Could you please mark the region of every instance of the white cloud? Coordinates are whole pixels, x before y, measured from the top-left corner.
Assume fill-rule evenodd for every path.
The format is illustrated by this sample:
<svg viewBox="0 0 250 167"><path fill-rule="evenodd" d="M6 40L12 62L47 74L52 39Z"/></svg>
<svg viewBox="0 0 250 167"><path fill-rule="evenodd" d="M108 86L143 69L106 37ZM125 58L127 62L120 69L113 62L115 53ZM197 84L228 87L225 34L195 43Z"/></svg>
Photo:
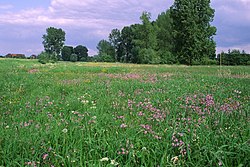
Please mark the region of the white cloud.
<svg viewBox="0 0 250 167"><path fill-rule="evenodd" d="M47 8L32 8L20 10L16 10L13 5L5 4L0 4L0 28L1 38L10 39L13 41L20 41L16 46L20 46L25 47L25 44L21 44L21 40L29 45L25 48L23 48L23 52L31 52L32 48L34 48L34 52L41 48L42 35L47 27L51 26L63 28L66 32L66 37L70 44L75 45L85 43L86 46L91 46L89 49L94 55L95 51L95 47L98 41L104 38L107 38L110 31L114 28L121 28L128 25L140 22L139 17L143 11L148 11L152 13L152 18L155 19L157 15L169 8L173 1L173 0L119 0L104 0L52 0ZM242 33L247 33L250 27L250 0L212 0L212 5L216 10L216 14L214 23L218 30L218 34L215 38L218 44L217 52L221 50L235 47L239 47L250 52L249 48L250 42L248 38L249 35ZM12 41L7 48L14 47ZM34 41L41 43L34 45Z"/></svg>

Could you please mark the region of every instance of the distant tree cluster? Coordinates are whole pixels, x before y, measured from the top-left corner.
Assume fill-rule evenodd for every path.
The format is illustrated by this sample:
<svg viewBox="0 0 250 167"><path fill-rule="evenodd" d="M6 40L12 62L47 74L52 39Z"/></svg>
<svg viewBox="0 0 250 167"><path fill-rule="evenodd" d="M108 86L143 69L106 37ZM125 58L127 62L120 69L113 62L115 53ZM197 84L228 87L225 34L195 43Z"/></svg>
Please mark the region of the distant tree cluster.
<svg viewBox="0 0 250 167"><path fill-rule="evenodd" d="M218 54L217 58L218 64L225 65L250 65L250 54L246 53L244 50L242 51L235 49L233 50L228 50L228 53L223 52L219 54Z"/></svg>
<svg viewBox="0 0 250 167"><path fill-rule="evenodd" d="M228 53L221 53L216 57L215 48L216 50L216 44L213 38L217 31L215 27L210 24L213 21L215 10L210 7L211 0L175 0L172 6L165 12L160 13L155 21L151 21L151 14L148 12L143 12L140 17L141 23L123 27L121 30L117 29L113 29L110 33L107 40L100 40L97 46L98 54L93 57L89 57L87 47L80 45L76 46L76 47L64 45L65 39L65 33L63 30L52 27L47 28L46 33L43 37L44 52L43 52L38 56L40 63L55 62L59 60L75 62L80 61L118 62L126 63L149 64L175 64L198 65L214 65L222 63L224 65L245 65L249 64L249 54L235 50L231 51Z"/></svg>
<svg viewBox="0 0 250 167"><path fill-rule="evenodd" d="M24 54L9 54L11 53L8 54L4 57L9 58L14 58L25 59L26 58Z"/></svg>
<svg viewBox="0 0 250 167"><path fill-rule="evenodd" d="M151 14L147 12L143 12L140 18L142 24L132 24L134 25L124 27L123 30L113 29L109 35L109 40L102 40L97 44L98 54L96 57L96 61L105 61L107 60L111 62L135 63L152 64L167 63L172 64L177 62L172 54L173 45L172 42L172 20L170 17L170 12L168 11L162 13L158 16L157 20L153 22L150 21L151 18Z"/></svg>
<svg viewBox="0 0 250 167"><path fill-rule="evenodd" d="M28 57L24 54L14 54L8 53L8 54L4 56L0 55L0 58L9 58L24 59L35 59L38 57L36 55L32 54L32 55Z"/></svg>
<svg viewBox="0 0 250 167"><path fill-rule="evenodd" d="M38 56L39 62L44 63L42 64L49 63L53 63L59 60L75 62L78 61L87 61L88 57L88 50L85 46L81 45L76 46L75 48L72 46L65 46L64 44L65 40L65 36L66 34L62 29L53 27L50 27L46 29L46 34L43 35L43 39L44 51L40 54Z"/></svg>
<svg viewBox="0 0 250 167"><path fill-rule="evenodd" d="M115 29L112 30L109 36L109 40L101 40L97 47L98 51L97 60L106 60L119 62L151 64L169 64L178 63L190 65L195 64L201 64L205 62L209 59L215 60L216 55L215 50L216 46L212 36L216 34L216 28L209 24L213 21L214 11L210 6L210 0L175 0L171 8L165 12L161 13L155 21L151 21L151 14L147 12L143 12L140 18L142 24L135 24L125 27L121 30Z"/></svg>
<svg viewBox="0 0 250 167"><path fill-rule="evenodd" d="M71 46L64 46L62 49L61 57L63 61L70 61L74 62L79 61L87 61L88 59L88 51L87 47L80 45L76 46L75 48Z"/></svg>

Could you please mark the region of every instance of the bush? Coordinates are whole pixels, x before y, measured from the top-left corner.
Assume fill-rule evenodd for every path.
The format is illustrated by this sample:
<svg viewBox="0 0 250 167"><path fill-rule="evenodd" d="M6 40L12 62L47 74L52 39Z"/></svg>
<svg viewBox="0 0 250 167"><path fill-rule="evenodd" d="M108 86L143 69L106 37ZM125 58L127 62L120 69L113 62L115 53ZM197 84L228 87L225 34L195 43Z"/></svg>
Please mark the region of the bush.
<svg viewBox="0 0 250 167"><path fill-rule="evenodd" d="M43 64L49 63L53 63L57 62L57 56L54 54L50 54L46 52L43 52L39 54L38 57L38 61Z"/></svg>
<svg viewBox="0 0 250 167"><path fill-rule="evenodd" d="M104 54L94 56L94 59L98 62L114 62L115 61L113 57L109 55L104 53Z"/></svg>
<svg viewBox="0 0 250 167"><path fill-rule="evenodd" d="M160 55L161 59L161 64L176 64L177 63L176 59L173 54L169 51L161 51L157 53Z"/></svg>
<svg viewBox="0 0 250 167"><path fill-rule="evenodd" d="M76 54L71 54L70 57L70 61L73 62L77 62L77 60L78 58Z"/></svg>
<svg viewBox="0 0 250 167"><path fill-rule="evenodd" d="M215 60L210 59L206 57L201 60L201 65L216 65L217 63L217 61Z"/></svg>
<svg viewBox="0 0 250 167"><path fill-rule="evenodd" d="M196 60L191 63L194 65L217 65L217 61L215 60L210 59L207 57L205 57L200 60Z"/></svg>
<svg viewBox="0 0 250 167"><path fill-rule="evenodd" d="M156 51L152 49L143 49L139 51L139 62L143 64L159 64L161 62L161 58L157 55Z"/></svg>

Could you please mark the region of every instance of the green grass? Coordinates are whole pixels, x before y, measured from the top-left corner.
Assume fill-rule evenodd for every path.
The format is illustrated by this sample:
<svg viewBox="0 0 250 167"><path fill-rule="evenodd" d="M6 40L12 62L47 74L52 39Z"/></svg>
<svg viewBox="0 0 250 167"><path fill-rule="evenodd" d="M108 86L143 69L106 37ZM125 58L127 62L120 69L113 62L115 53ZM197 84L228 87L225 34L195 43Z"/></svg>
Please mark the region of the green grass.
<svg viewBox="0 0 250 167"><path fill-rule="evenodd" d="M249 101L250 95L250 67L239 67L197 66L192 67L182 66L154 65L145 65L97 63L60 63L43 65L34 60L0 59L0 166L8 167L23 166L55 167L62 166L128 166L158 166L162 167L171 166L248 166L250 162L250 105Z"/></svg>

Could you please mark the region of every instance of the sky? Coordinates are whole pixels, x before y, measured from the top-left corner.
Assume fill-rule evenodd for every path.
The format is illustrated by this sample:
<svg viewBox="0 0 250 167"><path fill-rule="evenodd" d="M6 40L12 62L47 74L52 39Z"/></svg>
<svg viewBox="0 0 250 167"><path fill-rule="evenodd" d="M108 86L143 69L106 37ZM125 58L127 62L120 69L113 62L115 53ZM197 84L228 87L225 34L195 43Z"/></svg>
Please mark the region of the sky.
<svg viewBox="0 0 250 167"><path fill-rule="evenodd" d="M66 38L65 45L69 45L73 46L82 45L86 46L89 50L89 55L93 55L97 54L96 46L100 40L107 39L112 29L116 28L121 29L125 26L141 22L139 18L144 10L152 13L152 20L155 20L160 13L166 11L173 4L173 0L0 0L0 55L5 55L9 53L21 53L27 56L34 54L38 54L43 51L42 38L43 34L46 34L46 28L51 27L62 28L66 33ZM216 10L214 20L211 24L217 27L217 33L214 38L217 44L217 53L223 51L227 52L230 49L240 49L250 53L250 0L211 0L211 6Z"/></svg>

